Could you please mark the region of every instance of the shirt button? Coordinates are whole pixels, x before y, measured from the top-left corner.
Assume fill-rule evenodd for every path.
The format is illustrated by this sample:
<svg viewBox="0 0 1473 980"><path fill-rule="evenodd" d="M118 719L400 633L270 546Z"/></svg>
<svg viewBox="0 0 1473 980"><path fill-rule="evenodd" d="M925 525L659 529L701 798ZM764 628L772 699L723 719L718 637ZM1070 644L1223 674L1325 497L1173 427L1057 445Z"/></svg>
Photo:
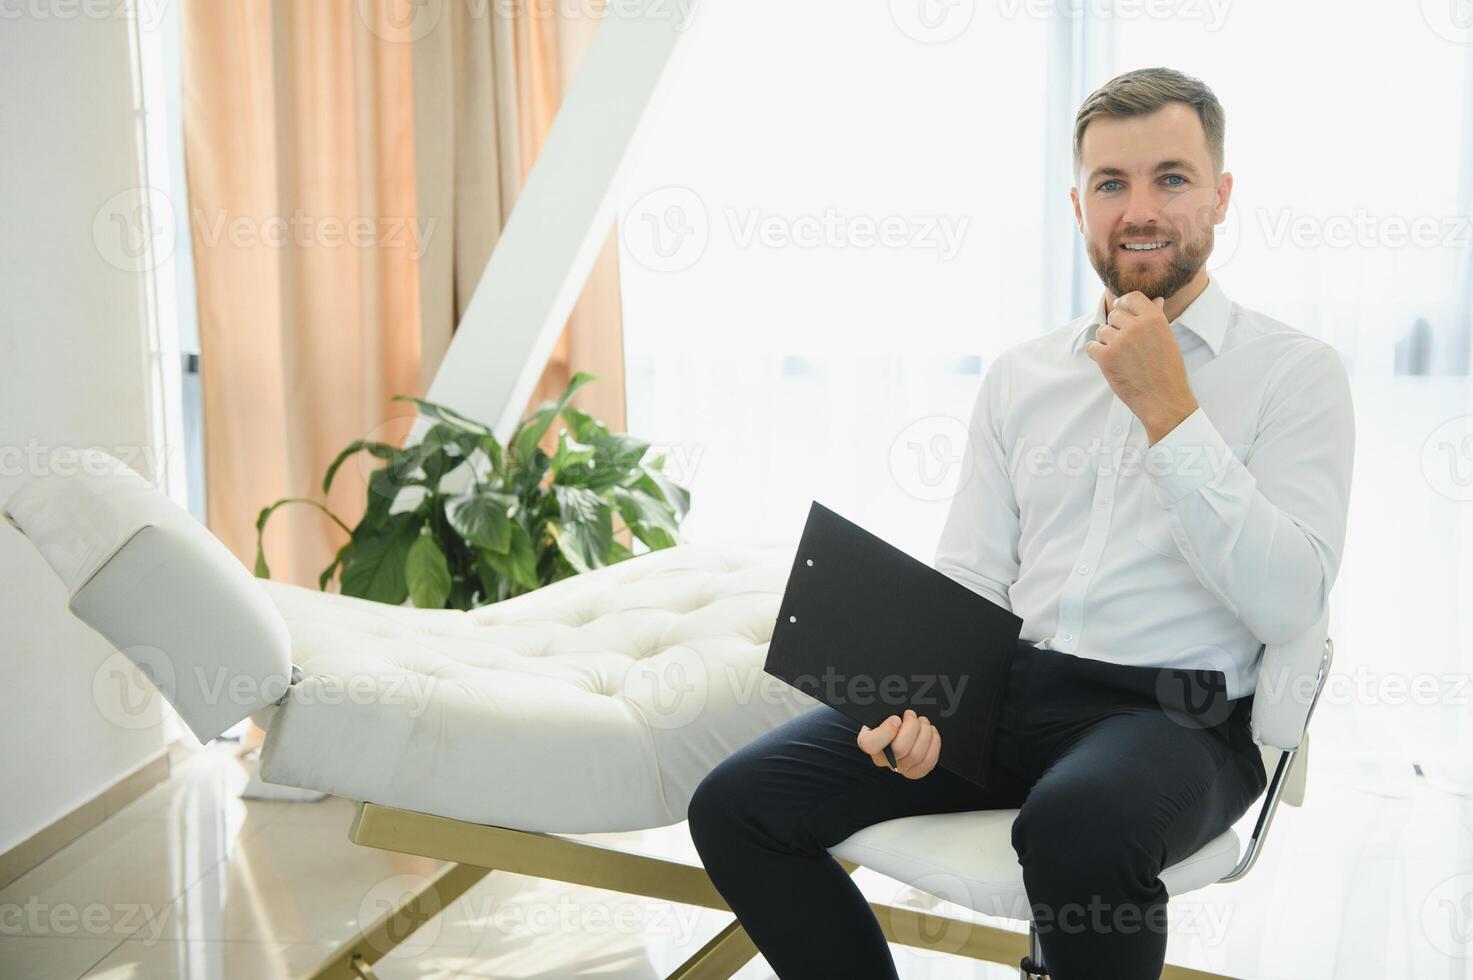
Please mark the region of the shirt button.
<svg viewBox="0 0 1473 980"><path fill-rule="evenodd" d="M1120 434L1123 430L1123 426L1117 423L1112 426L1112 433L1116 434Z"/></svg>
<svg viewBox="0 0 1473 980"><path fill-rule="evenodd" d="M1078 569L1078 574L1084 575L1088 573L1089 569L1089 565L1080 565Z"/></svg>
<svg viewBox="0 0 1473 980"><path fill-rule="evenodd" d="M1064 641L1072 640L1072 634L1069 632L1064 632L1059 635Z"/></svg>
<svg viewBox="0 0 1473 980"><path fill-rule="evenodd" d="M1108 506L1110 503L1110 497L1103 497L1097 500L1097 506L1104 507Z"/></svg>

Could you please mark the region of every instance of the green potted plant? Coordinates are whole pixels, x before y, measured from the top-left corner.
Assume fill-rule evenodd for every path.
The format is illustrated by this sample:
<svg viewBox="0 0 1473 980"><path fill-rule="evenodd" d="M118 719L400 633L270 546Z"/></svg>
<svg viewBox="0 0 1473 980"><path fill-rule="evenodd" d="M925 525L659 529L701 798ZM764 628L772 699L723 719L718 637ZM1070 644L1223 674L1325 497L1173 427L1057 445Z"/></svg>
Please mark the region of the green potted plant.
<svg viewBox="0 0 1473 980"><path fill-rule="evenodd" d="M270 578L263 545L265 525L277 507L303 502L321 509L351 536L318 580L323 591L338 573L341 593L399 605L410 599L416 607L468 609L531 591L551 582L632 557L632 551L615 538L614 515L652 551L679 544L678 524L689 511L690 493L663 475L664 454L644 463L649 444L626 434L612 433L603 424L567 403L578 388L597 376L578 371L556 403L545 402L521 422L504 448L488 427L441 405L399 394L436 422L419 442L401 447L362 439L350 443L329 466L323 481L324 499L341 464L355 453L366 452L386 463L369 475L367 508L357 527L350 528L322 503L310 498L283 498L262 509L257 520L256 577ZM538 444L559 416L566 423L551 458ZM419 488L418 502L408 509L391 509L405 487ZM456 481L465 489L442 488L448 474L468 468Z"/></svg>

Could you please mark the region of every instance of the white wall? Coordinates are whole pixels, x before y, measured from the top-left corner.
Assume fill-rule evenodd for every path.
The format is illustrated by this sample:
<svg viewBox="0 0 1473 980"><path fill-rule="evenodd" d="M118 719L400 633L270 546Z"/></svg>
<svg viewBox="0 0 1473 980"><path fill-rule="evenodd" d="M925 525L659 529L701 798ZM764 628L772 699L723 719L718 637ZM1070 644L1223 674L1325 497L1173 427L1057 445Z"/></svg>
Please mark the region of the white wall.
<svg viewBox="0 0 1473 980"><path fill-rule="evenodd" d="M0 499L7 496L58 447L94 446L146 460L158 457L150 434L142 274L125 269L127 252L105 236L128 232L107 213L117 195L138 187L129 23L114 16L88 17L83 5L14 5L0 26L0 246ZM7 850L157 754L164 742L156 699L144 709L124 705L107 661L112 647L67 612L65 591L33 548L8 524L0 520L0 737L0 851ZM148 467L130 459L150 479Z"/></svg>

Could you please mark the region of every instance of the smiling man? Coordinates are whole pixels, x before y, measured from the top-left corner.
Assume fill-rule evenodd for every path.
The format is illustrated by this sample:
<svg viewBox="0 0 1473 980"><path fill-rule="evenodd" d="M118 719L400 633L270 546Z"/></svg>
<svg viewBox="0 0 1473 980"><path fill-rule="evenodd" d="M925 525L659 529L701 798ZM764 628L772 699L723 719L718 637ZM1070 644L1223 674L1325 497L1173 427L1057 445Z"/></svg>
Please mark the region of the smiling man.
<svg viewBox="0 0 1473 980"><path fill-rule="evenodd" d="M741 747L706 776L689 805L690 832L710 876L768 962L784 978L897 976L883 935L863 895L826 849L872 823L915 814L1020 807L1011 834L1051 980L1148 980L1165 964L1167 892L1158 875L1228 829L1264 790L1266 777L1249 725L1261 648L1298 637L1320 619L1341 563L1353 457L1354 427L1348 377L1333 347L1232 301L1205 269L1234 184L1224 167L1224 110L1204 83L1159 67L1120 75L1092 94L1079 109L1074 129L1075 217L1105 294L1092 312L1005 351L987 370L974 406L960 480L936 550L936 568L1024 620L996 730L989 787L984 791L936 764L944 727L905 708L871 731L823 703Z"/></svg>

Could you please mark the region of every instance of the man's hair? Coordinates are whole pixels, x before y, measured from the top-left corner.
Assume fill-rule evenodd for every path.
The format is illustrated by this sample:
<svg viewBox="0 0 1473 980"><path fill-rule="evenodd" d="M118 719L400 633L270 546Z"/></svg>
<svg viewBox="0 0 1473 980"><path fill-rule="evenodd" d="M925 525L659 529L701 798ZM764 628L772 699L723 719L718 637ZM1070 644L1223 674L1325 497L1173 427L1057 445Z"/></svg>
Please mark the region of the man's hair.
<svg viewBox="0 0 1473 980"><path fill-rule="evenodd" d="M1082 138L1087 125L1095 118L1103 116L1119 118L1151 114L1170 102L1181 102L1194 108L1199 116L1216 172L1219 176L1224 168L1225 112L1212 91L1200 80L1170 68L1157 67L1135 70L1115 77L1093 92L1081 105L1076 116L1073 139L1074 171L1077 179L1080 171Z"/></svg>

